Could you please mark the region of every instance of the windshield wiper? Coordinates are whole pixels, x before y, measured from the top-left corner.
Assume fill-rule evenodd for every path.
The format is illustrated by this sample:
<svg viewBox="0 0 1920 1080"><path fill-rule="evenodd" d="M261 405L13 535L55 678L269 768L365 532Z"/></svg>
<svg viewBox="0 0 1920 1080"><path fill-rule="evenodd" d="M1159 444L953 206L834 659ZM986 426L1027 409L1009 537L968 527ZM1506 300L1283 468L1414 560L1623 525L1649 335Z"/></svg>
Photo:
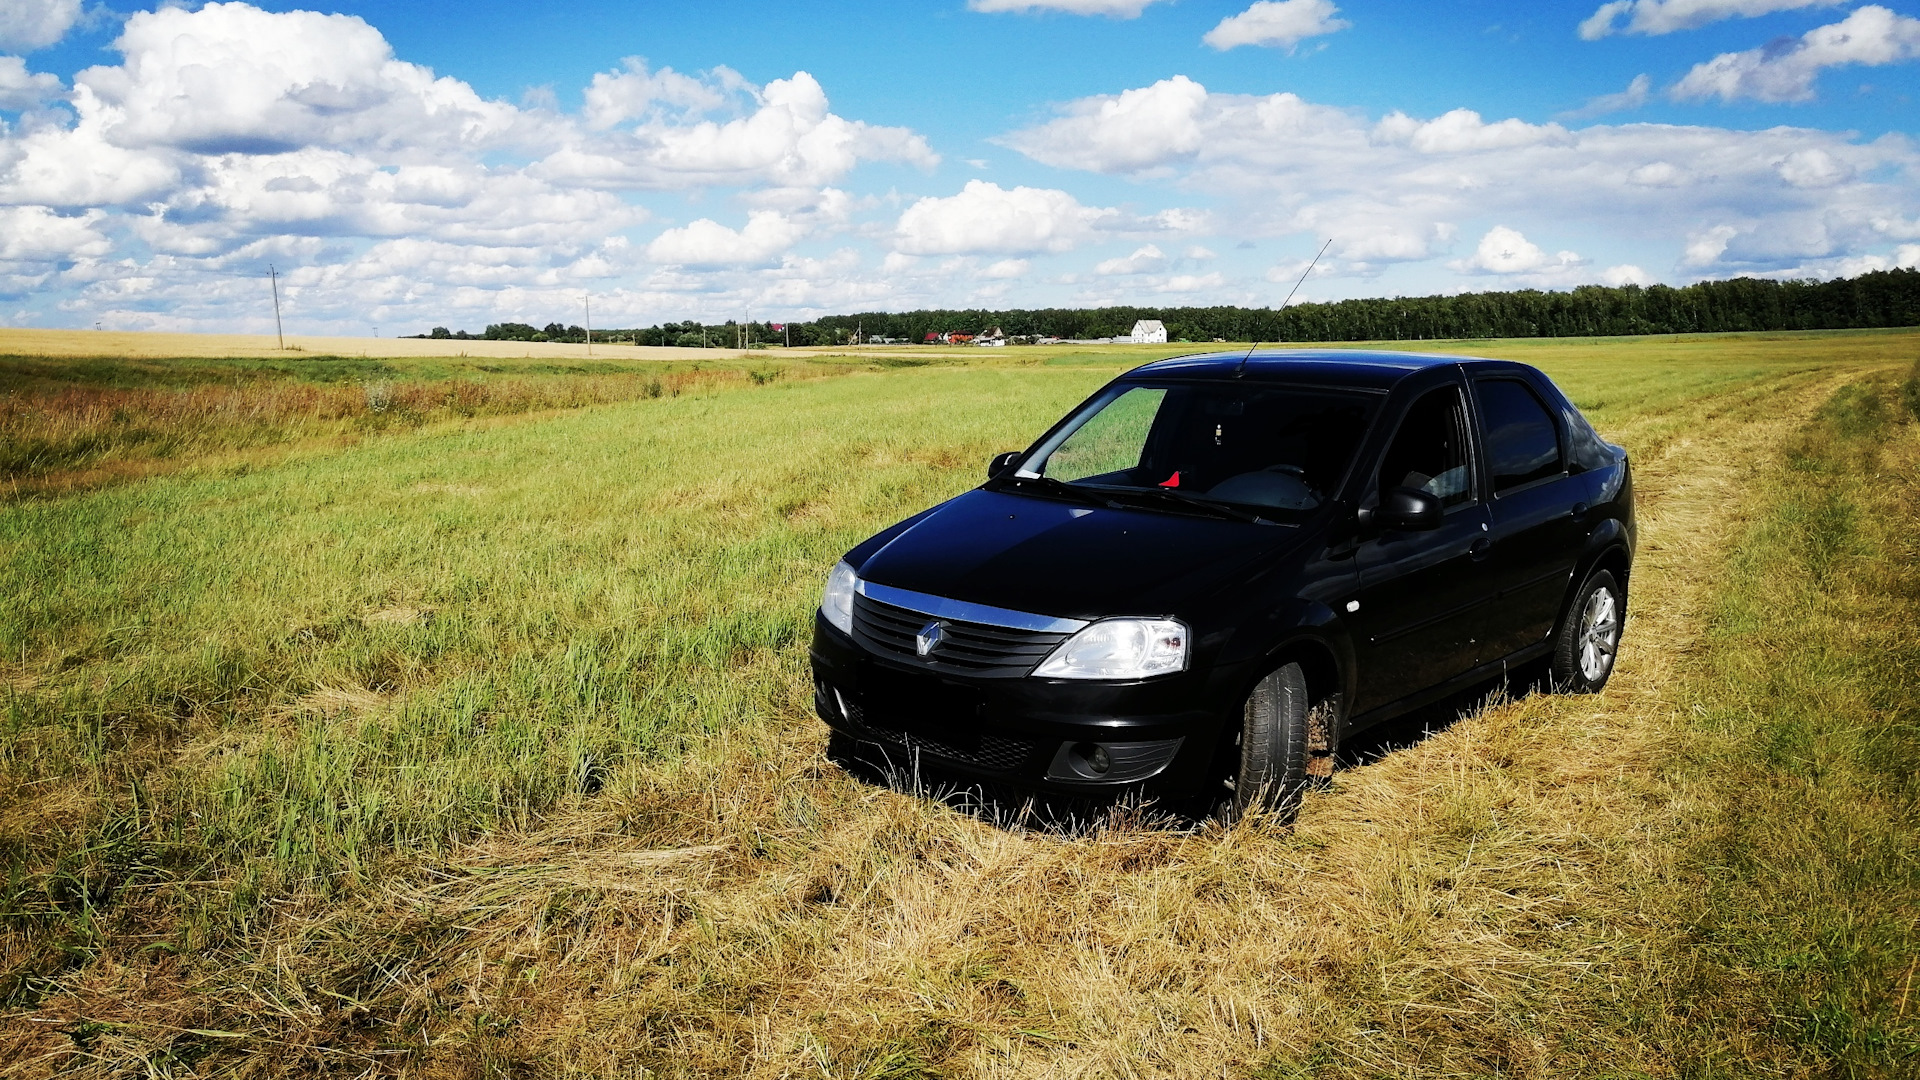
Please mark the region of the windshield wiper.
<svg viewBox="0 0 1920 1080"><path fill-rule="evenodd" d="M1042 492L1063 496L1077 501L1111 509L1120 508L1120 504L1098 491L1044 476L1032 477L1013 476L1009 482L1026 487L1035 488Z"/></svg>
<svg viewBox="0 0 1920 1080"><path fill-rule="evenodd" d="M1174 501L1186 506L1202 510L1231 519L1251 523L1278 524L1255 513L1243 510L1225 503L1169 488L1152 487L1148 488L1131 488L1111 493L1122 498L1137 496Z"/></svg>

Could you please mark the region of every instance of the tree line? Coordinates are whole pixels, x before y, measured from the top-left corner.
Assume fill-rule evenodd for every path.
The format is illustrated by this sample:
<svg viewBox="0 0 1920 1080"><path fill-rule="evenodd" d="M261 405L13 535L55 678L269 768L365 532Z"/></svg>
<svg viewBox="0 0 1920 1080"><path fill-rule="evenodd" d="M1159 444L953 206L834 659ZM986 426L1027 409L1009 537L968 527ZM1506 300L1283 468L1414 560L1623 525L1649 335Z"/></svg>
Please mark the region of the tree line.
<svg viewBox="0 0 1920 1080"><path fill-rule="evenodd" d="M594 331L595 341L688 347L737 347L742 344L841 345L855 338L919 343L932 333L976 333L998 326L1010 339L1123 337L1140 318L1162 320L1172 341L1319 342L1517 337L1570 337L1719 332L1877 328L1920 325L1920 269L1895 269L1828 281L1739 278L1683 286L1583 286L1567 291L1523 290L1296 304L1282 310L1231 306L1008 309L933 309L904 312L860 312L786 324L669 322L646 328ZM443 327L423 336L523 340L586 340L582 328L549 324L542 332L525 323L491 324L483 335L449 334Z"/></svg>

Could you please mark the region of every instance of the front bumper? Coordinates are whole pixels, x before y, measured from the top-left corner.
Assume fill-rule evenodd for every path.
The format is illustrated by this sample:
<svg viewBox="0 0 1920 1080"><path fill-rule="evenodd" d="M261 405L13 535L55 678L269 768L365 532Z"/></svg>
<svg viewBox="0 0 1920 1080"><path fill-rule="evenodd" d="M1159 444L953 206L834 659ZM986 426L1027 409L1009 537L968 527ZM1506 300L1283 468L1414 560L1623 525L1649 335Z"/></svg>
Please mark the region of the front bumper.
<svg viewBox="0 0 1920 1080"><path fill-rule="evenodd" d="M817 712L834 731L865 746L863 756L887 767L1066 796L1139 795L1150 798L1179 799L1203 793L1213 782L1214 759L1227 714L1244 694L1231 691L1232 673L1189 671L1154 679L1121 683L1032 678L975 678L938 671L866 649L817 615L811 655Z"/></svg>

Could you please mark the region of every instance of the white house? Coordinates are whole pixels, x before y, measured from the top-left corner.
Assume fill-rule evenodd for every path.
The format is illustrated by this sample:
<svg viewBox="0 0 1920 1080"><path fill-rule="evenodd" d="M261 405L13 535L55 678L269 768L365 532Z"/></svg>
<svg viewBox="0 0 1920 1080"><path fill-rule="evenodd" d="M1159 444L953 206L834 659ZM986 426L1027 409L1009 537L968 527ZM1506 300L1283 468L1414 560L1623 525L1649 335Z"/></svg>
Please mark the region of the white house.
<svg viewBox="0 0 1920 1080"><path fill-rule="evenodd" d="M1163 322L1158 320L1137 320L1133 327L1130 338L1131 342L1137 344L1164 344L1168 342L1168 334Z"/></svg>

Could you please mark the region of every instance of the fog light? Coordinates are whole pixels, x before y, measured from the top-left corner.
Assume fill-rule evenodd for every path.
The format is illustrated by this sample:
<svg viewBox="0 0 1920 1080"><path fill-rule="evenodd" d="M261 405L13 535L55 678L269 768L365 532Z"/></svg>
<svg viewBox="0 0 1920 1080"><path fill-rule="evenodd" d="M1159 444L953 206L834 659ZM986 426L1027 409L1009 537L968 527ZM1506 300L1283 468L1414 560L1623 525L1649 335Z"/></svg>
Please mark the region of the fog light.
<svg viewBox="0 0 1920 1080"><path fill-rule="evenodd" d="M1109 753L1106 748L1097 744L1083 744L1080 748L1080 753L1090 771L1097 775L1104 775L1111 769L1112 761Z"/></svg>

